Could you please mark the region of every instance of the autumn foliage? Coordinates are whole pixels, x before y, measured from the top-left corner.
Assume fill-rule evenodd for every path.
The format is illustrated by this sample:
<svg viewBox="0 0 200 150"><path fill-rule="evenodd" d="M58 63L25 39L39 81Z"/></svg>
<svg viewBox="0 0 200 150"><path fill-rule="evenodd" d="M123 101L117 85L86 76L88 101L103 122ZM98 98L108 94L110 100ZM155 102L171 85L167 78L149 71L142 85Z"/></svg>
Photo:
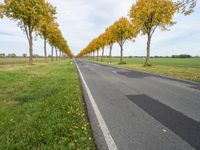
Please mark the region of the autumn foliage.
<svg viewBox="0 0 200 150"><path fill-rule="evenodd" d="M169 27L175 24L173 20L175 13L181 13L185 15L192 13L195 6L196 6L197 0L179 0L175 1L169 0L137 0L135 4L133 4L129 12L129 18L122 17L109 27L108 27L102 35L94 40L91 41L88 46L81 51L77 56L78 57L89 55L94 57L94 53L97 52L97 61L98 59L98 53L101 48L103 57L105 45L109 47L109 63L111 63L112 50L115 43L118 43L120 47L120 63L123 63L122 59L123 57L123 51L124 51L123 47L126 41L131 40L135 41L138 34L145 35L147 36L147 52L145 64L147 66L151 65L150 59L151 45L151 40L154 33L157 29L165 30L169 30ZM99 38L103 35L104 38Z"/></svg>
<svg viewBox="0 0 200 150"><path fill-rule="evenodd" d="M135 4L133 4L129 12L129 18L122 17L112 24L112 25L105 29L105 32L94 38L76 57L81 57L87 55L93 56L93 60L96 52L98 62L99 58L99 53L101 50L101 61L102 61L106 47L109 47L109 63L111 63L111 59L113 48L113 46L116 42L120 47L120 63L123 63L123 59L124 45L127 41L134 41L139 34L147 36L147 52L145 65L150 66L151 64L150 60L151 52L151 42L154 32L158 29L164 30L168 30L170 26L174 25L175 23L173 20L175 13L181 13L185 15L188 15L193 12L194 8L197 4L197 0L179 0L175 1L171 0L137 0ZM29 63L33 64L32 56L33 54L33 34L35 33L44 39L44 56L47 57L47 41L52 47L51 53L53 62L54 48L57 56L58 54L58 49L60 53L68 55L70 57L74 57L69 47L67 42L64 38L62 34L56 21L56 8L48 2L44 0L4 0L4 4L0 4L0 18L4 18L2 17L5 16L17 22L19 27L25 32L29 45L29 50L30 58Z"/></svg>
<svg viewBox="0 0 200 150"><path fill-rule="evenodd" d="M138 0L136 4L132 6L129 15L130 18L132 23L134 23L141 32L143 35L147 35L147 53L145 65L149 66L150 64L151 66L150 59L150 50L151 40L154 33L156 29L160 28L162 30L166 30L171 26L175 24L175 22L173 22L173 18L175 13L177 10L175 3L170 0L147 0L149 1L143 0Z"/></svg>
<svg viewBox="0 0 200 150"><path fill-rule="evenodd" d="M29 64L32 65L33 63L32 57L33 55L33 34L34 32L39 35L44 39L44 54L46 58L47 56L46 48L47 40L51 46L57 49L62 53L64 53L70 57L73 57L73 55L67 44L67 43L62 34L57 23L56 22L56 8L52 6L49 2L47 2L44 0L4 0L4 4L3 6L2 13L1 14L17 22L19 27L25 32L29 45L29 56L30 54Z"/></svg>
<svg viewBox="0 0 200 150"><path fill-rule="evenodd" d="M94 53L97 52L97 62L98 60L99 54L99 50L102 49L102 58L104 54L104 48L107 46L109 46L110 50L109 55L110 61L111 63L112 48L114 43L118 43L120 47L121 51L120 52L121 56L120 63L122 63L123 51L123 46L127 40L129 40L133 39L137 36L137 32L138 33L136 29L130 22L127 18L123 17L121 18L108 28L105 31L105 32L98 37L91 41L88 46L79 53L78 56L79 57L83 56L90 53Z"/></svg>

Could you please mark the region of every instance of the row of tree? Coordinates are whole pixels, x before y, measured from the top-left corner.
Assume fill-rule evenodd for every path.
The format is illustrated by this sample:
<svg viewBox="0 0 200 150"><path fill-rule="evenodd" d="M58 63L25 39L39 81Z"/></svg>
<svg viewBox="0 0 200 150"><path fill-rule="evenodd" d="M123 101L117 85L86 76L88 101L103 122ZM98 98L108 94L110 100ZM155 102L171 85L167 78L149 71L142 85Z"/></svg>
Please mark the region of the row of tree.
<svg viewBox="0 0 200 150"><path fill-rule="evenodd" d="M145 65L149 66L151 65L150 58L150 50L151 40L154 33L157 28L159 28L163 31L164 30L168 30L169 27L175 24L173 20L175 13L180 12L186 15L192 13L194 7L196 6L197 0L182 0L175 2L171 0L137 0L136 4L133 5L129 13L129 18L122 17L112 25L106 29L104 33L90 42L87 47L82 50L77 56L78 57L89 55L94 57L96 51L97 53L97 60L99 60L99 51L102 50L101 61L104 55L104 50L107 45L110 49L109 56L109 60L111 63L112 49L114 43L118 43L120 47L120 63L123 63L123 46L128 39L134 41L138 34L147 35L147 52Z"/></svg>
<svg viewBox="0 0 200 150"><path fill-rule="evenodd" d="M52 49L51 52L52 60L53 62L54 48L56 51L56 56L59 49L60 53L63 53L70 57L74 57L68 45L61 32L57 23L56 22L56 8L49 3L44 0L4 0L4 4L0 4L0 17L4 16L9 18L15 21L17 21L19 27L25 32L29 45L29 64L32 65L33 63L33 34L35 33L44 39L44 56L47 57L47 42L51 45Z"/></svg>
<svg viewBox="0 0 200 150"><path fill-rule="evenodd" d="M123 53L123 47L126 41L129 40L130 40L136 37L138 32L137 29L132 26L127 18L123 17L122 17L111 26L108 28L107 28L105 32L98 37L91 41L87 47L78 54L78 57L93 53L93 57L94 55L94 53L97 52L97 60L99 60L99 51L102 50L101 61L104 55L104 51L106 46L109 46L110 50L109 55L109 59L111 63L112 49L115 42L116 42L119 44L121 51L120 63L122 63Z"/></svg>

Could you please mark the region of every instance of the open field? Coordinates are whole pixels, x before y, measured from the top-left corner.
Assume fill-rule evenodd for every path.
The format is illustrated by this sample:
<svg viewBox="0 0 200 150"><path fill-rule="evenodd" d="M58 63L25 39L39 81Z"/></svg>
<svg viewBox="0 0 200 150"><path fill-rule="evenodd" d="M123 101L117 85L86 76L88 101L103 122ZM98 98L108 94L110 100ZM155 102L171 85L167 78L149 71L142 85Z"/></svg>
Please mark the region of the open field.
<svg viewBox="0 0 200 150"><path fill-rule="evenodd" d="M29 149L66 149L70 150L79 149L95 149L91 131L85 112L84 104L82 98L82 94L78 77L75 66L70 60L65 60L52 63L39 63L33 66L23 65L19 66L11 65L0 69L0 144L0 149L18 149L22 150Z"/></svg>
<svg viewBox="0 0 200 150"><path fill-rule="evenodd" d="M0 65L5 65L20 64L28 64L29 60L29 58L0 58ZM33 62L36 63L43 63L47 61L47 62L51 62L51 58L45 58L47 59L43 58L33 58ZM56 58L53 59L56 60Z"/></svg>
<svg viewBox="0 0 200 150"><path fill-rule="evenodd" d="M0 65L4 65L19 64L28 64L29 60L29 58L0 58ZM45 62L45 58L33 58L34 62L38 63L41 62L39 63ZM51 59L49 58L47 58L47 61L51 61Z"/></svg>
<svg viewBox="0 0 200 150"><path fill-rule="evenodd" d="M119 58L112 58L112 65L119 67L131 69L136 70L149 72L167 76L183 79L188 80L197 81L195 82L200 82L200 58L188 58L184 59L172 58L153 58L151 59L152 65L151 67L144 67L145 58L124 58L123 61L127 63L123 65L119 65ZM103 63L108 63L108 58L105 58L104 56L102 64ZM92 60L91 58L87 58L88 60ZM99 57L99 63L101 59Z"/></svg>

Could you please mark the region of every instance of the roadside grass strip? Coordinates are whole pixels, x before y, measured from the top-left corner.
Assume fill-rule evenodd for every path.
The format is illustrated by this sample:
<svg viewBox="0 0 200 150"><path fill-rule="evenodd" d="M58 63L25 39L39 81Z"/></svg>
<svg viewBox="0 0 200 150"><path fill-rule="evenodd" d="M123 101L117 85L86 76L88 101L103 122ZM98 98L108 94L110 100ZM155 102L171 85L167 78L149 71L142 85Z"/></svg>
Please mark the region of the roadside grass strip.
<svg viewBox="0 0 200 150"><path fill-rule="evenodd" d="M75 65L70 60L58 61L60 62L37 64L37 65L13 69L7 69L0 70L0 149L5 150L15 149L24 150L33 149L42 150L46 149L53 150L57 149L62 150L91 150L96 149L87 117L85 111L79 79Z"/></svg>
<svg viewBox="0 0 200 150"><path fill-rule="evenodd" d="M179 79L195 81L200 83L200 58L153 58L151 59L152 65L151 67L144 66L145 59L143 58L127 58L127 57L122 60L127 63L120 65L119 64L119 58L112 58L112 63L109 65L111 65L122 68L141 71L152 73L153 73L170 77L178 78ZM109 64L109 62L108 58L104 57L102 62L100 61L99 60L98 63ZM86 58L87 60L92 61L94 60L90 58ZM98 62L97 61L93 61L96 62Z"/></svg>

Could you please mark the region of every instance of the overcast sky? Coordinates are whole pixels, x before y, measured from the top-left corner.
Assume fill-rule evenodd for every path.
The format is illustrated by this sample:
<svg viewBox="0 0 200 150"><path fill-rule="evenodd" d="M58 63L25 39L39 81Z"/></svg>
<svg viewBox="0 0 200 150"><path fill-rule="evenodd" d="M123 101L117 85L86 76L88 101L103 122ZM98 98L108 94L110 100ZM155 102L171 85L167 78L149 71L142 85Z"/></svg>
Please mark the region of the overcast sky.
<svg viewBox="0 0 200 150"><path fill-rule="evenodd" d="M66 0L49 0L53 5L57 7L57 21L64 36L67 40L70 47L73 53L76 54L88 44L92 39L96 37L100 34L104 32L105 28L109 26L118 19L123 16L127 16L129 10L131 6L134 2L134 0ZM152 44L152 56L161 55L163 56L177 54L183 54L200 55L200 8L199 4L198 4L193 14L189 16L185 17L181 15L176 15L174 20L178 23L172 27L171 26L171 31L167 31L163 32L157 30L153 37ZM28 43L25 34L16 25L17 23L8 19L0 19L0 53L16 53L17 55L21 55L24 53L28 53ZM127 42L125 45L124 50L125 55L140 56L146 55L146 36L138 36L135 43L131 42ZM43 43L41 39L37 38L34 42L34 53L37 54L43 55ZM119 46L116 44L113 51L114 55L119 55ZM48 47L49 53L51 49ZM1 3L4 0L0 0Z"/></svg>

